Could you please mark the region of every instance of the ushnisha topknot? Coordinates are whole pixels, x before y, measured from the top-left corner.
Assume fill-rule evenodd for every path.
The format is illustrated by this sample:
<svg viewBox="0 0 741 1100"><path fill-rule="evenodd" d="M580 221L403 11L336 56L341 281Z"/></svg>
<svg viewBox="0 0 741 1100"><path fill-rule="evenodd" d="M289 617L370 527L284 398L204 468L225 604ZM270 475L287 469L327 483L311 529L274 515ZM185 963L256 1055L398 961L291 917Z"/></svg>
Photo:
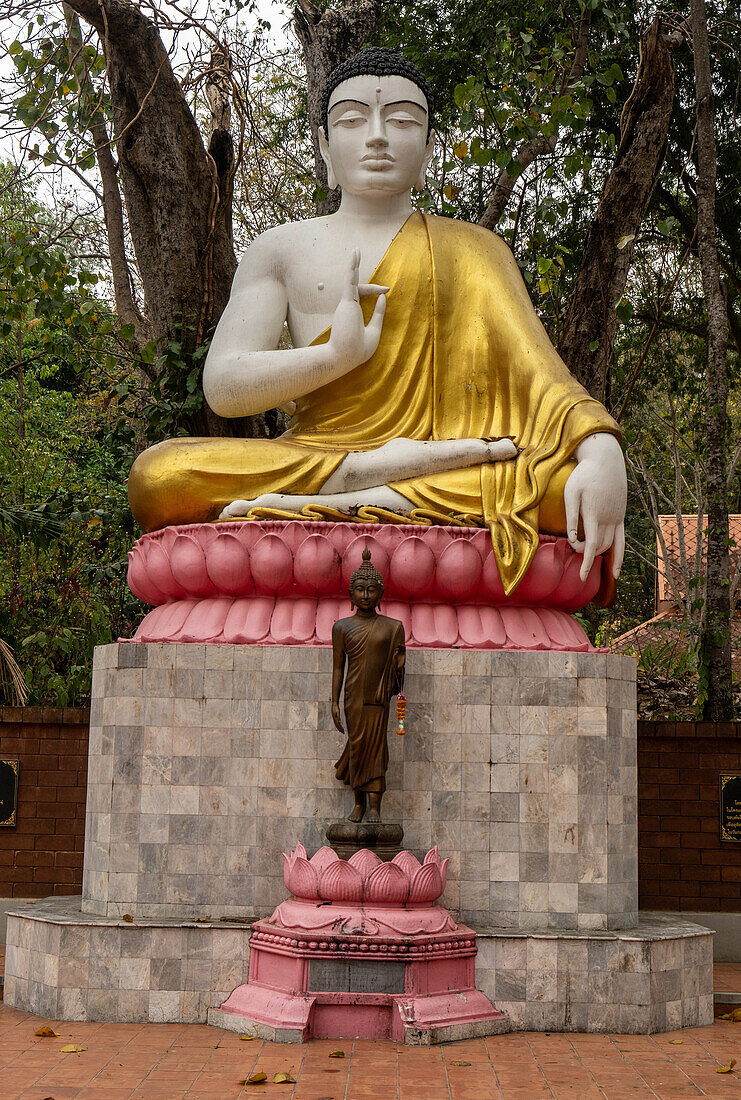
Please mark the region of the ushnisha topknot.
<svg viewBox="0 0 741 1100"><path fill-rule="evenodd" d="M328 111L330 97L339 84L354 77L367 75L378 76L396 75L407 79L419 87L426 99L428 111L428 136L431 129L434 106L432 89L423 72L414 64L395 51L380 47L369 47L360 51L339 65L330 72L324 89L322 101L322 113L325 129L328 129Z"/></svg>
<svg viewBox="0 0 741 1100"><path fill-rule="evenodd" d="M350 589L359 580L373 582L383 589L384 585L382 576L375 567L371 564L371 552L367 545L362 553L362 563L360 567L353 572L350 581Z"/></svg>

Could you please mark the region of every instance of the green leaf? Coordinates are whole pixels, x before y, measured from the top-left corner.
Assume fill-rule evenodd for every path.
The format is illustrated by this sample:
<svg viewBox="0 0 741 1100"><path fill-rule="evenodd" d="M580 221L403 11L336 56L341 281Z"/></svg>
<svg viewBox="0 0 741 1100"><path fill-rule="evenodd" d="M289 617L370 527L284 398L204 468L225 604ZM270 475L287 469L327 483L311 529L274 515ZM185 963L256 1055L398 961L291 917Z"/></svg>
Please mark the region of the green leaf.
<svg viewBox="0 0 741 1100"><path fill-rule="evenodd" d="M8 49L9 56L14 56L22 52L22 46L20 42L14 40Z"/></svg>
<svg viewBox="0 0 741 1100"><path fill-rule="evenodd" d="M594 352L599 349L600 344L600 340L594 340L590 343L589 348L590 352Z"/></svg>

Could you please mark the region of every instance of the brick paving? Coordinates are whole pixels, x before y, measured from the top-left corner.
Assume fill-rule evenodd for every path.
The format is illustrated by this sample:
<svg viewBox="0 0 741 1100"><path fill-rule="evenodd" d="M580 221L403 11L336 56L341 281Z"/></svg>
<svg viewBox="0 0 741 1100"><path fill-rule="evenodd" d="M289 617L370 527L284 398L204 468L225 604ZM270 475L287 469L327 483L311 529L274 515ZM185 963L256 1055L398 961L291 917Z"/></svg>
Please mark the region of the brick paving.
<svg viewBox="0 0 741 1100"><path fill-rule="evenodd" d="M640 1036L518 1033L431 1048L408 1048L389 1042L315 1040L304 1046L241 1041L237 1036L201 1025L54 1023L2 1006L0 1010L0 1096L5 1100L221 1100L265 1096L295 1100L561 1100L568 1097L578 1100L683 1100L690 1097L741 1098L741 1073L717 1074L716 1070L734 1058L741 1063L741 1025L723 1022L707 1027L648 1037ZM266 1083L247 1087L239 1082L260 1071L269 1077ZM59 1033L58 1038L37 1038L34 1032L46 1023ZM296 1079L296 1084L274 1084L273 1075L285 1071ZM67 1043L87 1048L81 1053L60 1053ZM345 1052L344 1059L328 1057L337 1048Z"/></svg>

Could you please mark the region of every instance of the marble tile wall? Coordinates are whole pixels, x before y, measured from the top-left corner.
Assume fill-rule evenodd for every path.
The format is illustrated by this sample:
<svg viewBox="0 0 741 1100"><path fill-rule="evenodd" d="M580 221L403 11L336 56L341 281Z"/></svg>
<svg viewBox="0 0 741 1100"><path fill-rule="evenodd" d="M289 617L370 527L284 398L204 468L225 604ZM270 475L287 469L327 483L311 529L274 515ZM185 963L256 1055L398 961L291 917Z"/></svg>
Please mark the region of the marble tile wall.
<svg viewBox="0 0 741 1100"><path fill-rule="evenodd" d="M131 924L79 914L79 898L50 898L23 912L22 906L9 916L4 996L7 1005L51 1019L133 1022L206 1022L208 1007L217 1007L247 978L250 934L247 926L143 921ZM712 934L686 922L655 915L628 932L540 933L506 932L480 934L475 983L501 1011L508 1013L515 1029L629 1033L638 1034L713 1023Z"/></svg>
<svg viewBox="0 0 741 1100"><path fill-rule="evenodd" d="M331 653L320 648L118 643L96 650L92 701L83 909L103 915L165 918L269 915L284 895L281 854L301 840L311 852L322 845L326 826L349 813L352 794L335 780L333 766L344 744L330 717ZM594 930L628 927L636 922L635 663L623 655L440 650L410 650L407 669L407 735L397 737L392 714L384 819L403 823L406 846L421 855L435 843L450 860L449 883L442 902L475 928Z"/></svg>

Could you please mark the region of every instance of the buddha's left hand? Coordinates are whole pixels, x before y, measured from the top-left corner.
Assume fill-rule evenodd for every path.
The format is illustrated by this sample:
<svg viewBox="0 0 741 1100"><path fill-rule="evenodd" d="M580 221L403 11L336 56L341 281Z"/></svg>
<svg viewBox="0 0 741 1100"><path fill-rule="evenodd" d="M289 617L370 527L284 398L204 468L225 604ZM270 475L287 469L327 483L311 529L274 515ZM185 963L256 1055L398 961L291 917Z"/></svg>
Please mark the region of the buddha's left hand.
<svg viewBox="0 0 741 1100"><path fill-rule="evenodd" d="M621 569L625 546L624 520L627 498L627 480L622 450L616 438L608 433L596 433L583 440L576 449L577 466L566 482L564 493L568 540L575 551L583 553L583 561L580 573L581 580L585 582L596 557L614 545L613 576L617 578ZM585 538L579 541L578 532L580 515Z"/></svg>

